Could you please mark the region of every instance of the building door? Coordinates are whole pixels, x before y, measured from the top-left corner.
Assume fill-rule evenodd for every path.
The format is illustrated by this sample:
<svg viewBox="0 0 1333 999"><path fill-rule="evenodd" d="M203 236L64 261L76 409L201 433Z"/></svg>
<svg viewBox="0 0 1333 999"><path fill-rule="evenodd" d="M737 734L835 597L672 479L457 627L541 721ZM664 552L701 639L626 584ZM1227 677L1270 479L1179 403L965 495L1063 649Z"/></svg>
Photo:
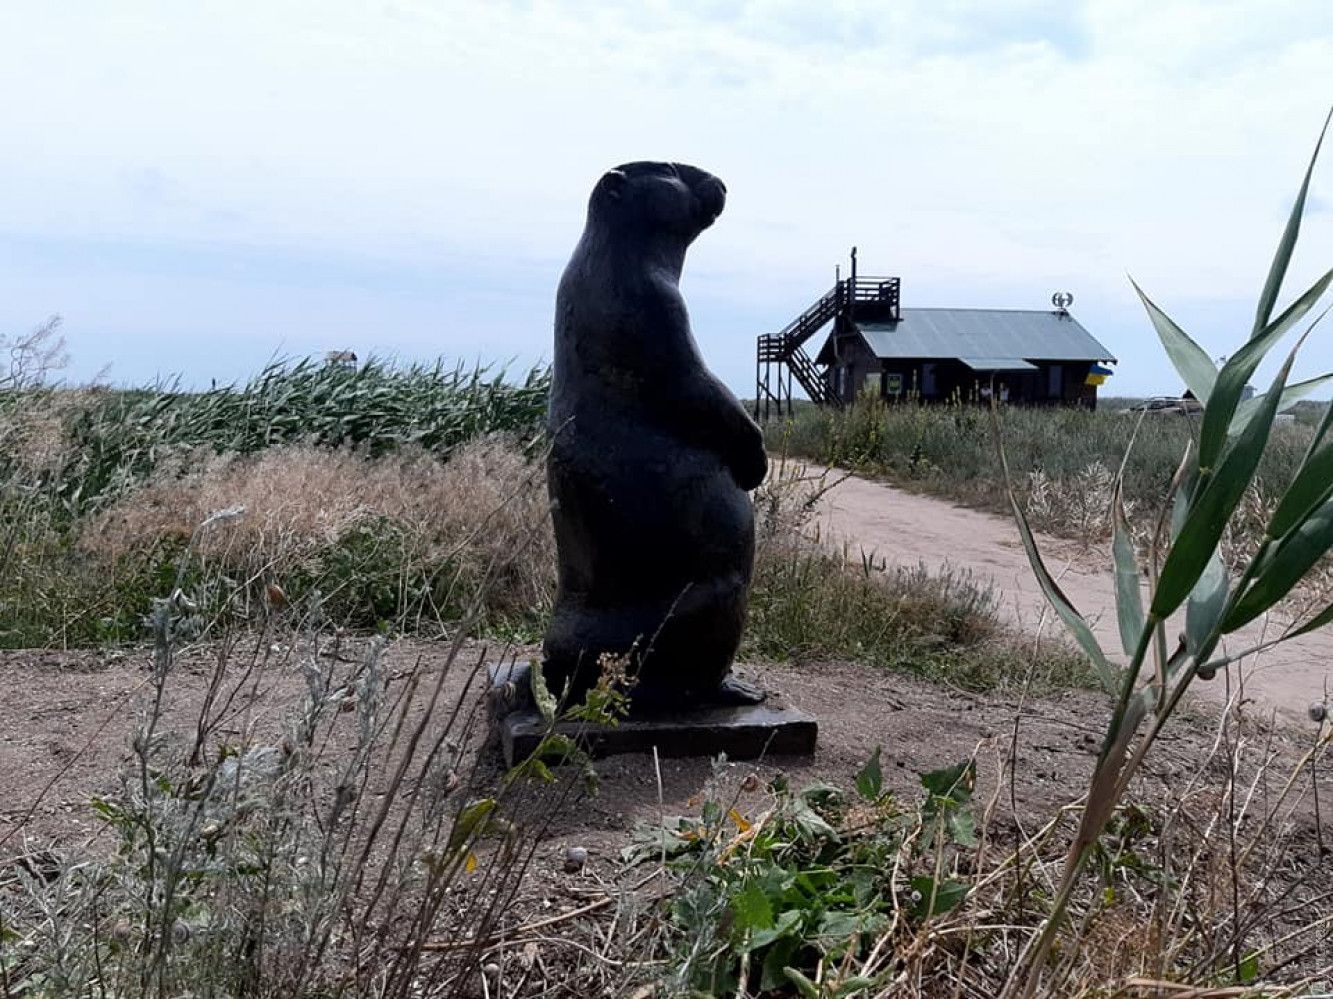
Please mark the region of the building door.
<svg viewBox="0 0 1333 999"><path fill-rule="evenodd" d="M923 363L922 367L921 388L921 393L922 397L927 399L935 397L937 392L936 377L936 364L932 363Z"/></svg>
<svg viewBox="0 0 1333 999"><path fill-rule="evenodd" d="M1064 392L1063 379L1063 365L1055 364L1048 367L1048 397L1055 400L1063 399Z"/></svg>

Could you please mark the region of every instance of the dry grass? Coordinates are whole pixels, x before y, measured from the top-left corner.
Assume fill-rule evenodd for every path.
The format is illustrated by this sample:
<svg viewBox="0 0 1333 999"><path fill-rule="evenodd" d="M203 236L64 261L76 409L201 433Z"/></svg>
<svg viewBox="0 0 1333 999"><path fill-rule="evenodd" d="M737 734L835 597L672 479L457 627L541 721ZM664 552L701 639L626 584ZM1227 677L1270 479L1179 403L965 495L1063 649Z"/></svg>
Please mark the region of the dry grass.
<svg viewBox="0 0 1333 999"><path fill-rule="evenodd" d="M13 405L0 410L0 447L15 467L15 471L29 481L35 482L56 473L69 459L73 444L65 430L68 421L83 410L90 395L89 389L40 392L29 394L22 405Z"/></svg>
<svg viewBox="0 0 1333 999"><path fill-rule="evenodd" d="M544 480L539 470L505 437L491 436L461 446L446 463L418 449L371 459L351 449L326 449L302 444L273 448L254 456L206 455L162 467L148 483L90 519L80 532L79 548L88 554L112 563L128 553L170 541L188 542L196 526L218 511L244 509L244 515L230 531L207 534L198 539L198 555L248 579L281 582L311 572L312 564L359 528L367 527L373 537L393 531L395 559L428 572L443 566L472 580L490 574L493 610L538 613L548 605L553 584L554 546L547 520Z"/></svg>
<svg viewBox="0 0 1333 999"><path fill-rule="evenodd" d="M771 421L765 429L771 447L829 465L883 477L899 486L945 497L955 502L1007 515L1008 505L986 410L970 405L886 405L868 397L844 410L803 406L792 418ZM1035 529L1077 541L1099 541L1109 537L1108 505L1112 478L1124 459L1137 422L1134 416L1109 410L1008 408L1002 413L1003 441L1009 464ZM1125 495L1130 506L1152 519L1180 460L1186 443L1199 434L1198 420L1192 418L1157 418L1143 421L1125 468ZM1255 508L1270 508L1298 465L1313 432L1309 425L1296 424L1275 426L1252 488ZM1262 529L1262 523L1237 520L1247 537L1233 539L1237 547L1251 543L1250 528Z"/></svg>
<svg viewBox="0 0 1333 999"><path fill-rule="evenodd" d="M1329 950L1330 894L1316 872L1326 863L1313 777L1327 768L1333 733L1326 725L1312 725L1313 737L1303 757L1247 712L1239 690L1216 723L1211 751L1185 767L1165 758L1149 768L1120 807L1098 845L1075 911L1054 952L1042 995L1101 996L1115 982L1123 996L1292 996L1321 994L1333 984L1333 951ZM991 889L973 901L1009 914L1038 914L1063 865L1061 837L1069 833L1068 817L1033 834L982 884ZM987 995L983 979L963 974L973 986L960 995Z"/></svg>
<svg viewBox="0 0 1333 999"><path fill-rule="evenodd" d="M217 510L243 506L247 516L227 539L227 545L273 551L277 537L298 548L314 548L333 542L350 527L368 517L387 517L414 526L422 535L435 534L443 545L475 533L486 522L497 540L513 541L512 529L539 521L545 513L544 485L518 451L502 438L490 437L465 445L446 463L418 450L371 460L349 448L332 450L306 445L279 446L255 456L208 455L189 471L165 466L148 484L88 521L80 543L88 552L109 556L165 537L189 538L198 524ZM216 543L204 538L200 551L208 556L221 554Z"/></svg>

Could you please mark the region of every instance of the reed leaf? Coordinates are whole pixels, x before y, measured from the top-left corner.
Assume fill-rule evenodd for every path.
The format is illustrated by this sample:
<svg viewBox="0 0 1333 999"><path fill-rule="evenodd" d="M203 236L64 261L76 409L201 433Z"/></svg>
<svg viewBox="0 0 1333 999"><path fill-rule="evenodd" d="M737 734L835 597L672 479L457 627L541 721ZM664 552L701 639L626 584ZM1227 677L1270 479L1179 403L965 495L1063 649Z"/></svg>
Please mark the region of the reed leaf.
<svg viewBox="0 0 1333 999"><path fill-rule="evenodd" d="M1222 623L1222 632L1230 633L1250 622L1282 600L1333 546L1333 499L1323 504L1283 538Z"/></svg>
<svg viewBox="0 0 1333 999"><path fill-rule="evenodd" d="M1270 349L1313 308L1333 280L1331 269L1285 310L1283 314L1232 356L1219 372L1204 413L1203 424L1200 435L1199 458L1201 472L1206 478L1216 466L1225 445L1244 390L1250 378ZM1281 397L1273 401L1274 413L1281 402ZM1254 413L1267 403L1261 400Z"/></svg>
<svg viewBox="0 0 1333 999"><path fill-rule="evenodd" d="M1048 602L1079 645L1088 656L1103 687L1109 692L1116 690L1116 674L1086 620L1064 593L1045 565L1029 523L1014 489L1002 444L998 415L993 407L992 414L994 437L1005 484L1006 492L1029 564Z"/></svg>
<svg viewBox="0 0 1333 999"><path fill-rule="evenodd" d="M1333 372L1291 385L1285 389L1277 409L1279 413L1286 412L1296 403L1333 380ZM1242 431L1257 410L1261 400L1257 398L1241 401L1237 408L1228 432L1233 435Z"/></svg>
<svg viewBox="0 0 1333 999"><path fill-rule="evenodd" d="M1332 603L1303 624L1288 632L1283 637L1283 641L1298 637L1323 627L1333 621L1333 605Z"/></svg>
<svg viewBox="0 0 1333 999"><path fill-rule="evenodd" d="M1212 478L1201 477L1183 525L1166 558L1151 605L1152 616L1164 621L1180 607L1194 589L1216 550L1226 525L1253 478L1265 446L1281 394L1295 357L1294 350L1284 363L1258 412L1225 452Z"/></svg>
<svg viewBox="0 0 1333 999"><path fill-rule="evenodd" d="M1280 500L1270 520L1266 533L1268 539L1277 540L1284 537L1333 497L1333 444L1329 444L1305 460Z"/></svg>
<svg viewBox="0 0 1333 999"><path fill-rule="evenodd" d="M1139 643L1144 627L1144 617L1138 560L1124 505L1122 480L1117 479L1112 502L1112 517L1113 525L1112 550L1115 572L1115 590L1118 626L1123 650L1126 655L1132 655Z"/></svg>
<svg viewBox="0 0 1333 999"><path fill-rule="evenodd" d="M1210 397L1218 374L1214 362L1204 350L1182 329L1131 279L1131 283L1141 300L1169 358L1184 382L1199 402L1206 404Z"/></svg>
<svg viewBox="0 0 1333 999"><path fill-rule="evenodd" d="M1298 238L1313 170L1330 123L1333 119L1333 109L1326 118L1308 165L1301 185L1270 267L1269 273L1257 304L1252 339L1258 338L1268 323Z"/></svg>
<svg viewBox="0 0 1333 999"><path fill-rule="evenodd" d="M1205 567L1187 602L1185 632L1187 650L1196 657L1205 646L1217 627L1225 608L1229 592L1227 575L1219 551L1214 550Z"/></svg>

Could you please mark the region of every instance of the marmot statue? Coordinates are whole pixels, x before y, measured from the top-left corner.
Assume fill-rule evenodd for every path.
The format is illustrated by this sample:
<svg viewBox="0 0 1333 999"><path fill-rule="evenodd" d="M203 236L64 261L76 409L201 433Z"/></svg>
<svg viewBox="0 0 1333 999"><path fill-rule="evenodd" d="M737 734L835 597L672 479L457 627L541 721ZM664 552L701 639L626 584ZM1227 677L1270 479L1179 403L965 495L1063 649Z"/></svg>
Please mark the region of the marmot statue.
<svg viewBox="0 0 1333 999"><path fill-rule="evenodd" d="M747 492L759 486L768 469L761 431L731 392L706 369L695 343L678 283L688 246L722 213L727 189L719 179L693 166L637 161L606 172L592 191L585 230L560 281L556 303L554 367L549 410L549 489L558 555L558 588L552 621L544 640L543 674L551 691L576 703L597 680L603 655L629 656L633 712L706 704L757 703L765 695L729 674L741 638L754 559L754 515Z"/></svg>

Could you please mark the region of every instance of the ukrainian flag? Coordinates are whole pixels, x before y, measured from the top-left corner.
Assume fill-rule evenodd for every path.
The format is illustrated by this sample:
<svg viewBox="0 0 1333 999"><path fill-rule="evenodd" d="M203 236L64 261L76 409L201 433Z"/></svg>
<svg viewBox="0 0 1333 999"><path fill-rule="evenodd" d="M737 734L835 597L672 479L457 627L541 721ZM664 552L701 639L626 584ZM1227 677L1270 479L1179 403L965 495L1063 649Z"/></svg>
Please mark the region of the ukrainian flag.
<svg viewBox="0 0 1333 999"><path fill-rule="evenodd" d="M1105 383L1106 379L1115 372L1101 365L1093 364L1085 380L1085 385L1090 386L1099 386Z"/></svg>

